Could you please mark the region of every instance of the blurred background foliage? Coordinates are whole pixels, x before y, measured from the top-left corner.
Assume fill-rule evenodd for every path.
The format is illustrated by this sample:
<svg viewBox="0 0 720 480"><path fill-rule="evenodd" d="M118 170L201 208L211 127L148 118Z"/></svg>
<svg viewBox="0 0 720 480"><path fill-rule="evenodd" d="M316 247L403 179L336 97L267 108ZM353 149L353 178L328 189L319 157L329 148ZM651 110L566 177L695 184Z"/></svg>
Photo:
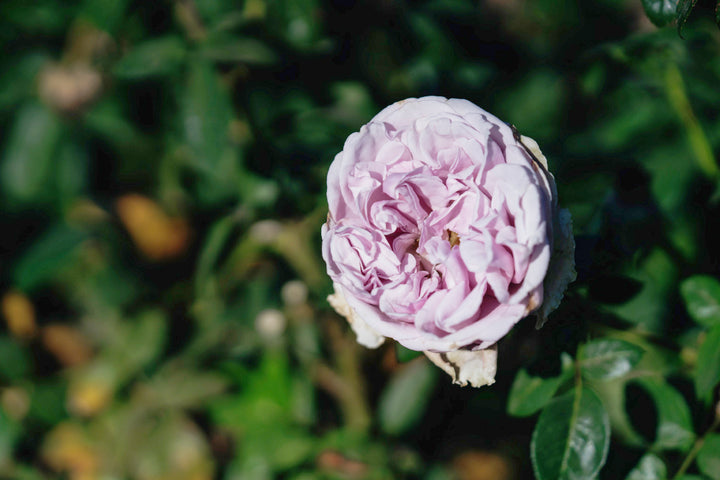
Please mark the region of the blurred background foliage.
<svg viewBox="0 0 720 480"><path fill-rule="evenodd" d="M720 34L714 23L713 2L683 2L683 39L674 26L655 27L670 21L678 2L641 0L423 0L163 0L3 0L0 4L0 297L0 477L19 480L214 479L482 479L571 478L552 461L558 435L543 426L560 424L574 405L597 424L597 457L579 474L610 479L720 478L717 383L720 378L719 190L720 106ZM326 214L325 174L345 138L386 105L406 97L432 94L468 98L539 141L555 173L562 203L573 212L579 278L545 328L535 332L532 319L521 323L500 345L497 385L476 390L458 388L425 360L390 344L375 352L362 349L325 299L331 287L319 254L319 230ZM549 465L538 459L547 440Z"/></svg>

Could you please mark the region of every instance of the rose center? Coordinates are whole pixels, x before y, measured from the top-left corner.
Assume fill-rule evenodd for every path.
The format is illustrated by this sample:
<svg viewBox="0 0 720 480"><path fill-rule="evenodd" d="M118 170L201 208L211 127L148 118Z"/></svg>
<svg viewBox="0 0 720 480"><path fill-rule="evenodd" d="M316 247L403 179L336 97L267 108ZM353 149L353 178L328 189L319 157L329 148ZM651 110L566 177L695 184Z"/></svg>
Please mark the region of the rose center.
<svg viewBox="0 0 720 480"><path fill-rule="evenodd" d="M448 229L446 231L448 235L448 240L451 246L451 248L456 246L460 244L460 238L458 234Z"/></svg>

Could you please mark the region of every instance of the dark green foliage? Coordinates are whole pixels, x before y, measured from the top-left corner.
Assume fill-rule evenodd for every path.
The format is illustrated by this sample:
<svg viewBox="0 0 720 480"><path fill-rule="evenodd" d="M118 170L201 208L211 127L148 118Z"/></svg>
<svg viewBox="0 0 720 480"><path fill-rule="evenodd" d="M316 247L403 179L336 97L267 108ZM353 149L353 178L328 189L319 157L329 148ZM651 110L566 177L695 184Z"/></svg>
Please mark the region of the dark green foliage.
<svg viewBox="0 0 720 480"><path fill-rule="evenodd" d="M529 478L718 479L718 385L720 381L720 228L719 224L720 75L717 3L688 0L481 2L466 0L430 0L418 2L316 0L181 0L169 2L10 0L0 2L0 387L0 478L27 480L114 478L346 480L371 479ZM327 216L326 171L347 137L392 101L425 95L467 98L540 142L555 177L561 205L573 215L578 278L540 331L532 318L520 322L499 344L496 384L476 390L458 387L423 357L389 341L374 352L358 346L346 322L325 301L332 289L320 252L320 227Z"/></svg>
<svg viewBox="0 0 720 480"><path fill-rule="evenodd" d="M677 6L677 23L678 33L682 36L682 30L689 17L691 12L695 6L698 0L679 0Z"/></svg>

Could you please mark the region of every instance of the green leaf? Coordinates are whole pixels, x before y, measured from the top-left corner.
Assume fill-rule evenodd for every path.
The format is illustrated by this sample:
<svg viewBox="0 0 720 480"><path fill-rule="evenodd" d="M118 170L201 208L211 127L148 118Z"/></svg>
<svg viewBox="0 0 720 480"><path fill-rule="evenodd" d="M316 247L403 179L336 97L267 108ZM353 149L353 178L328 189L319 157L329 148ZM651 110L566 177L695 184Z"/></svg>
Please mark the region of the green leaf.
<svg viewBox="0 0 720 480"><path fill-rule="evenodd" d="M254 38L242 37L217 36L204 43L200 51L201 55L210 60L219 62L240 63L255 65L271 65L277 63L278 57L276 53L264 43Z"/></svg>
<svg viewBox="0 0 720 480"><path fill-rule="evenodd" d="M660 377L647 377L634 381L650 394L656 406L658 415L657 430L654 447L661 449L674 449L685 450L691 446L695 438L690 411L682 395Z"/></svg>
<svg viewBox="0 0 720 480"><path fill-rule="evenodd" d="M378 408L378 415L381 429L386 433L393 435L397 435L406 431L418 421L425 409L430 398L430 393L435 383L437 370L434 366L424 360L419 360L409 364L392 378L381 395Z"/></svg>
<svg viewBox="0 0 720 480"><path fill-rule="evenodd" d="M682 39L682 29L687 21L688 18L697 1L698 0L679 0L676 12L678 33Z"/></svg>
<svg viewBox="0 0 720 480"><path fill-rule="evenodd" d="M197 268L195 278L195 292L198 297L202 295L207 283L211 279L211 274L225 245L237 222L235 216L226 216L213 224L208 233L197 262Z"/></svg>
<svg viewBox="0 0 720 480"><path fill-rule="evenodd" d="M524 134L540 141L554 137L559 130L562 122L562 113L566 108L567 88L563 83L563 78L557 73L551 70L543 68L526 73L519 84L499 95L499 109L506 114L504 120L517 126L518 130Z"/></svg>
<svg viewBox="0 0 720 480"><path fill-rule="evenodd" d="M712 399L713 391L720 380L720 325L717 325L708 331L704 340L699 349L697 364L697 368L695 374L695 389L698 397L708 402Z"/></svg>
<svg viewBox="0 0 720 480"><path fill-rule="evenodd" d="M114 74L118 77L128 79L139 79L148 77L165 75L177 72L185 59L186 49L184 42L173 35L149 40L134 47L115 65Z"/></svg>
<svg viewBox="0 0 720 480"><path fill-rule="evenodd" d="M507 412L509 415L522 417L531 415L545 407L552 398L560 386L571 377L573 372L572 365L572 359L567 355L563 354L563 370L560 376L550 378L534 377L529 375L524 369L519 371L516 376L510 391L507 407Z"/></svg>
<svg viewBox="0 0 720 480"><path fill-rule="evenodd" d="M669 23L675 19L678 2L678 0L641 0L646 14L653 24L659 27L661 27Z"/></svg>
<svg viewBox="0 0 720 480"><path fill-rule="evenodd" d="M31 393L31 400L28 418L34 422L48 427L59 423L62 419L67 417L66 405L67 391L67 380L63 378L53 378L49 380L41 380L35 379Z"/></svg>
<svg viewBox="0 0 720 480"><path fill-rule="evenodd" d="M318 19L317 13L321 8L319 0L274 0L264 2L267 7L266 17L269 30L282 37L293 47L300 50L308 50L315 46L323 24Z"/></svg>
<svg viewBox="0 0 720 480"><path fill-rule="evenodd" d="M85 191L87 186L89 161L87 153L78 143L70 141L60 142L56 158L55 180L58 198L63 205L68 205Z"/></svg>
<svg viewBox="0 0 720 480"><path fill-rule="evenodd" d="M193 166L201 170L205 174L210 176L217 175L217 167L220 163L228 145L228 128L231 117L231 101L227 92L222 86L216 73L212 66L205 62L197 61L192 63L188 76L184 94L181 115L182 126L185 140L192 151L193 157Z"/></svg>
<svg viewBox="0 0 720 480"><path fill-rule="evenodd" d="M706 437L697 457L697 464L700 471L714 480L720 480L720 434L711 434Z"/></svg>
<svg viewBox="0 0 720 480"><path fill-rule="evenodd" d="M84 122L87 127L109 145L123 162L126 168L131 168L136 162L142 165L146 165L148 159L155 159L159 156L152 144L153 140L136 129L124 116L123 107L120 102L112 98L100 102L90 111L85 115Z"/></svg>
<svg viewBox="0 0 720 480"><path fill-rule="evenodd" d="M27 351L12 338L5 336L0 336L0 378L11 381L16 381L26 376L30 370L31 360Z"/></svg>
<svg viewBox="0 0 720 480"><path fill-rule="evenodd" d="M23 107L17 115L14 124L7 141L7 146L0 164L0 185L6 196L15 201L22 202L34 202L48 200L47 187L51 177L55 147L61 133L61 124L55 115L47 109L39 104L31 103Z"/></svg>
<svg viewBox="0 0 720 480"><path fill-rule="evenodd" d="M91 22L97 27L109 33L114 33L118 26L122 21L128 2L128 0L84 0L80 15Z"/></svg>
<svg viewBox="0 0 720 480"><path fill-rule="evenodd" d="M14 283L20 289L26 291L31 290L43 283L53 279L64 268L73 262L74 258L72 254L87 237L85 233L60 223L47 231L29 247L16 264L13 274Z"/></svg>
<svg viewBox="0 0 720 480"><path fill-rule="evenodd" d="M151 399L167 408L176 408L183 409L200 408L207 404L209 400L215 398L227 389L227 379L214 372L201 372L188 369L175 368L167 366L157 374L144 386L147 390Z"/></svg>
<svg viewBox="0 0 720 480"><path fill-rule="evenodd" d="M165 315L159 310L148 310L138 315L134 321L123 322L119 337L112 352L114 360L113 364L119 371L121 378L126 379L150 364L159 356L166 341L167 328Z"/></svg>
<svg viewBox="0 0 720 480"><path fill-rule="evenodd" d="M21 102L33 96L37 90L36 78L43 67L50 62L50 58L44 53L26 53L16 61L8 62L0 74L0 111L14 107Z"/></svg>
<svg viewBox="0 0 720 480"><path fill-rule="evenodd" d="M0 408L0 466L9 465L7 464L13 460L13 450L21 432L20 433L19 425L5 414L2 408Z"/></svg>
<svg viewBox="0 0 720 480"><path fill-rule="evenodd" d="M610 433L609 419L601 401L591 390L584 388L575 390L555 399L542 411L532 436L531 447L531 458L535 474L538 480L590 479L595 477L605 462L609 447Z"/></svg>
<svg viewBox="0 0 720 480"><path fill-rule="evenodd" d="M720 325L720 282L714 277L702 275L696 275L685 280L681 283L680 290L690 316L699 324L709 328L716 325Z"/></svg>
<svg viewBox="0 0 720 480"><path fill-rule="evenodd" d="M619 377L630 371L640 360L643 354L643 349L636 345L622 340L605 338L592 341L582 346L578 355L578 361L581 366L582 374L589 379L596 380L605 380Z"/></svg>
<svg viewBox="0 0 720 480"><path fill-rule="evenodd" d="M638 464L629 474L626 480L667 480L667 469L663 461L657 456L651 453L648 453L642 457Z"/></svg>

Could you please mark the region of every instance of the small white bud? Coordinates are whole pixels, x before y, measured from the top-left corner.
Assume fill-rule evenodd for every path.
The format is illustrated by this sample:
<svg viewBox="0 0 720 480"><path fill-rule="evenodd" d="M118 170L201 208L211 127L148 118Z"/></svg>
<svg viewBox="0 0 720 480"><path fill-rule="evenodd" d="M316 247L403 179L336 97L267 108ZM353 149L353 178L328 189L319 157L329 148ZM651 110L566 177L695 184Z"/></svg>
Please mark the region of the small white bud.
<svg viewBox="0 0 720 480"><path fill-rule="evenodd" d="M260 336L267 340L272 340L282 335L286 326L286 320L282 312L276 309L265 309L258 313L255 319L255 326L256 330Z"/></svg>
<svg viewBox="0 0 720 480"><path fill-rule="evenodd" d="M306 302L308 295L308 289L304 282L297 280L292 280L283 285L281 292L281 297L286 306L295 306L304 304Z"/></svg>
<svg viewBox="0 0 720 480"><path fill-rule="evenodd" d="M283 230L283 227L281 223L275 220L264 220L257 222L250 227L250 236L257 241L265 244L269 244L276 240Z"/></svg>

